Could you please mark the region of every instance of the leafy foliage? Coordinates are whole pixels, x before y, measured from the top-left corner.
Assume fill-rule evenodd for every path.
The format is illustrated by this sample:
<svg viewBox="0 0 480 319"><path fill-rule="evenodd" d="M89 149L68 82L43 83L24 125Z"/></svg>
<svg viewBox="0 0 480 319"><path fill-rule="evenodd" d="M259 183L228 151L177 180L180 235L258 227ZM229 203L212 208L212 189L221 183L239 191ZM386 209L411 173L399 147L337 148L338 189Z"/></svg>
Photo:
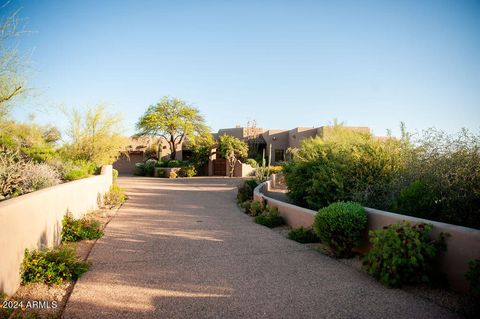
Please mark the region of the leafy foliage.
<svg viewBox="0 0 480 319"><path fill-rule="evenodd" d="M311 228L307 228L301 227L296 229L292 229L288 234L288 239L296 241L300 243L313 243L318 242L321 240L320 239Z"/></svg>
<svg viewBox="0 0 480 319"><path fill-rule="evenodd" d="M265 205L263 202L259 201L252 201L246 211L246 213L253 217L255 217L261 215L266 209Z"/></svg>
<svg viewBox="0 0 480 319"><path fill-rule="evenodd" d="M167 166L172 168L181 167L183 166L183 162L180 160L169 160Z"/></svg>
<svg viewBox="0 0 480 319"><path fill-rule="evenodd" d="M257 166L257 161L255 159L249 158L245 160L245 164L247 164L254 168Z"/></svg>
<svg viewBox="0 0 480 319"><path fill-rule="evenodd" d="M145 176L145 163L137 163L135 164L134 175L139 176Z"/></svg>
<svg viewBox="0 0 480 319"><path fill-rule="evenodd" d="M71 181L81 179L92 175L97 171L97 166L93 163L86 160L65 160L65 161L58 163L63 176L63 180Z"/></svg>
<svg viewBox="0 0 480 319"><path fill-rule="evenodd" d="M65 157L74 160L82 160L91 162L99 166L113 163L125 148L127 141L122 134L121 120L120 116L107 113L106 106L98 105L88 110L84 115L79 110L74 110L69 113L70 119L70 126L68 132L70 139L70 143L64 146L63 152Z"/></svg>
<svg viewBox="0 0 480 319"><path fill-rule="evenodd" d="M196 170L194 166L190 165L182 167L179 171L178 174L180 177L192 177L196 175Z"/></svg>
<svg viewBox="0 0 480 319"><path fill-rule="evenodd" d="M283 218L279 215L278 210L276 207L266 207L266 211L255 217L255 222L261 225L271 228L277 227L282 225L286 223L285 222Z"/></svg>
<svg viewBox="0 0 480 319"><path fill-rule="evenodd" d="M105 193L103 199L104 201L104 205L108 207L117 207L124 203L126 199L126 196L124 188L120 187L119 186L114 184L110 187L109 191Z"/></svg>
<svg viewBox="0 0 480 319"><path fill-rule="evenodd" d="M190 141L195 141L195 136L203 134L209 130L205 123L203 118L198 109L190 105L186 102L177 98L163 97L157 104L149 106L147 110L137 123L138 136L159 136L169 143L169 147L171 152L171 159L175 159L176 155L177 147L187 139Z"/></svg>
<svg viewBox="0 0 480 319"><path fill-rule="evenodd" d="M157 164L157 160L153 159L149 159L145 162L144 167L144 175L147 176L154 176L154 172L156 164Z"/></svg>
<svg viewBox="0 0 480 319"><path fill-rule="evenodd" d="M469 269L465 276L469 282L470 284L470 290L469 288L470 295L473 300L480 300L480 259L474 259L469 262ZM476 304L478 305L476 306L480 308L480 305Z"/></svg>
<svg viewBox="0 0 480 319"><path fill-rule="evenodd" d="M352 202L336 202L320 210L315 217L314 226L315 232L324 244L328 244L333 253L338 257L350 257L352 254L352 249L359 244L361 236L367 225L367 215L364 209L360 204Z"/></svg>
<svg viewBox="0 0 480 319"><path fill-rule="evenodd" d="M77 279L89 269L89 264L85 262L79 261L73 249L65 247L56 248L44 251L35 250L31 251L26 250L24 256L21 268L21 273L22 283L25 284L39 282L50 284L62 284L63 282Z"/></svg>
<svg viewBox="0 0 480 319"><path fill-rule="evenodd" d="M248 200L253 200L253 195L255 187L257 187L259 183L255 180L246 180L243 185L238 188L237 198L237 202L240 203L244 202Z"/></svg>
<svg viewBox="0 0 480 319"><path fill-rule="evenodd" d="M112 183L114 186L117 182L117 181L119 174L118 170L114 169L112 169Z"/></svg>
<svg viewBox="0 0 480 319"><path fill-rule="evenodd" d="M248 145L243 141L239 139L229 135L222 135L219 140L217 150L218 153L227 159L229 166L229 176L233 178L235 165L238 160L243 157L246 157L248 153Z"/></svg>
<svg viewBox="0 0 480 319"><path fill-rule="evenodd" d="M91 219L85 217L81 219L74 219L71 214L66 214L62 222L62 242L74 242L82 240L86 240L97 239L103 236L103 232L100 224L98 221Z"/></svg>
<svg viewBox="0 0 480 319"><path fill-rule="evenodd" d="M399 287L405 284L425 283L430 281L430 277L433 272L433 265L435 260L442 251L446 250L445 239L445 235L441 234L438 239L432 239L429 235L432 229L431 225L421 223L413 226L407 222L400 222L376 231L370 231L370 240L372 247L364 259L364 265L368 273L389 287Z"/></svg>

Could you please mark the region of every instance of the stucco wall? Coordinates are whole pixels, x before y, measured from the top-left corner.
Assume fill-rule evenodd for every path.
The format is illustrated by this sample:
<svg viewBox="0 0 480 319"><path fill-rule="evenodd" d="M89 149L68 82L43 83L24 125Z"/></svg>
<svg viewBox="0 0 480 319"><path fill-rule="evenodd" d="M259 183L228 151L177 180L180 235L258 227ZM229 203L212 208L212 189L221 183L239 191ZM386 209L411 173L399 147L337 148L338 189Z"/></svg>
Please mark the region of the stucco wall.
<svg viewBox="0 0 480 319"><path fill-rule="evenodd" d="M20 268L25 249L34 249L44 247L51 247L60 243L62 218L69 211L77 218L90 211L98 209L98 205L102 198L102 194L109 190L112 183L112 165L102 167L100 175L66 183L41 190L4 201L0 203L0 291L10 295L16 291L20 283Z"/></svg>
<svg viewBox="0 0 480 319"><path fill-rule="evenodd" d="M471 259L480 258L480 230L422 219L418 218L374 209L365 207L368 217L368 226L363 239L363 245L356 248L361 251L365 252L369 249L368 238L368 231L373 230L380 229L390 224L404 220L413 223L425 222L433 225L432 235L435 236L442 232L450 234L447 240L447 251L441 257L439 264L439 269L446 274L451 287L456 290L462 292L468 291L469 285L464 276L468 269L468 263ZM265 199L270 206L278 207L279 212L285 219L288 225L294 228L301 227L310 227L313 223L315 215L317 212L270 198L262 193L269 190L271 182L269 181L258 186L254 191L254 199L257 200Z"/></svg>

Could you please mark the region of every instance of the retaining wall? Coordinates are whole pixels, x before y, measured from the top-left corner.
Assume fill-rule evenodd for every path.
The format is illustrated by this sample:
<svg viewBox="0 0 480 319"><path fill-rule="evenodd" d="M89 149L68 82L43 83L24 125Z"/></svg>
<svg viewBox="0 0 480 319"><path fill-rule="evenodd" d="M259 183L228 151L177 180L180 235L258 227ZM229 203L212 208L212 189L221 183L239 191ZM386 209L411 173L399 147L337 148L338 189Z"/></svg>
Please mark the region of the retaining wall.
<svg viewBox="0 0 480 319"><path fill-rule="evenodd" d="M368 239L368 231L383 228L384 226L404 220L413 223L428 223L433 225L432 235L436 237L441 231L450 235L447 239L447 250L441 257L439 263L439 270L445 273L452 288L461 292L467 292L469 288L468 282L464 276L468 269L468 262L472 259L480 258L480 230L413 217L379 210L365 207L368 217L368 226L363 239L363 245L357 248L358 251L367 252L369 248ZM301 226L306 227L311 227L317 212L271 198L263 194L266 191L270 190L272 181L268 181L259 185L254 191L254 200L266 200L269 205L278 208L279 212L286 221L289 226L296 228Z"/></svg>
<svg viewBox="0 0 480 319"><path fill-rule="evenodd" d="M102 166L100 175L95 176L54 186L0 202L0 291L12 296L20 285L20 266L22 262L25 249L36 249L44 247L52 247L60 243L62 222L63 216L70 211L76 219L88 212L96 210L101 203L103 194L108 191L112 183L112 165Z"/></svg>

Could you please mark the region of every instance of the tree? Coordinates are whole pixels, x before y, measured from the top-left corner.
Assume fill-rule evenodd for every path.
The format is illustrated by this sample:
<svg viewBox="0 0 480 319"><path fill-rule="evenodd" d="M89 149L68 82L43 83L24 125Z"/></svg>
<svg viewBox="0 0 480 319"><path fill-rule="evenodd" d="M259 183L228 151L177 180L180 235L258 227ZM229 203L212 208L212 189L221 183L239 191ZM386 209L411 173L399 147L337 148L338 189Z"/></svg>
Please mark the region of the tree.
<svg viewBox="0 0 480 319"><path fill-rule="evenodd" d="M107 113L105 106L101 105L97 105L87 111L86 115L82 115L77 109L70 112L70 126L68 131L68 135L71 139L70 143L66 145L65 150L66 155L74 159L78 159L90 161L99 166L105 164L112 164L118 157L127 144L126 138L122 134L121 119L119 115L111 114Z"/></svg>
<svg viewBox="0 0 480 319"><path fill-rule="evenodd" d="M4 118L8 113L10 105L14 98L24 93L26 89L25 86L24 71L25 67L24 58L19 55L16 49L16 45L14 39L18 37L22 32L19 28L20 20L18 16L18 10L1 21L0 22L0 119Z"/></svg>
<svg viewBox="0 0 480 319"><path fill-rule="evenodd" d="M239 139L229 135L222 135L219 140L217 151L221 155L226 158L229 166L229 176L233 177L234 173L235 165L238 159L244 157L248 156L248 145L243 141Z"/></svg>
<svg viewBox="0 0 480 319"><path fill-rule="evenodd" d="M170 158L175 160L176 156L177 147L183 143L187 139L191 141L195 141L195 136L201 135L209 131L205 123L203 117L198 109L190 105L186 102L178 98L163 97L157 104L149 106L147 110L137 123L137 130L139 131L135 136L148 136L155 137L159 136L168 142L171 153ZM162 139L159 139L159 144L161 143Z"/></svg>

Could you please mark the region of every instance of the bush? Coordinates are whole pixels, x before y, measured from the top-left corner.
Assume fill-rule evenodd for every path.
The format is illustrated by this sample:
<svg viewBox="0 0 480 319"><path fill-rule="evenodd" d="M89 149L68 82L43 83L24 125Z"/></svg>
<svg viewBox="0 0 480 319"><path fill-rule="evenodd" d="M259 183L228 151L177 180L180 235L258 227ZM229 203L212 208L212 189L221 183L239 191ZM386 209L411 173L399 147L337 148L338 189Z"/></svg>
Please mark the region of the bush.
<svg viewBox="0 0 480 319"><path fill-rule="evenodd" d="M245 160L245 164L247 164L251 166L253 168L255 168L257 165L257 161L255 159L249 158Z"/></svg>
<svg viewBox="0 0 480 319"><path fill-rule="evenodd" d="M471 260L469 263L469 269L465 276L469 282L470 284L470 290L469 288L470 297L474 300L480 300L480 259L474 259L476 260ZM477 305L477 307L480 307L480 305Z"/></svg>
<svg viewBox="0 0 480 319"><path fill-rule="evenodd" d="M72 215L69 213L64 216L62 223L62 242L74 242L82 240L89 240L101 238L103 234L100 223L95 220L85 218L79 219L74 219Z"/></svg>
<svg viewBox="0 0 480 319"><path fill-rule="evenodd" d="M168 163L168 167L174 168L178 167L182 167L183 166L183 162L179 160L170 160Z"/></svg>
<svg viewBox="0 0 480 319"><path fill-rule="evenodd" d="M77 279L89 269L89 264L85 262L80 261L76 255L74 250L66 247L61 247L44 251L35 250L31 251L25 250L24 257L21 268L21 275L22 283L25 284L39 282L49 284L62 284L63 282Z"/></svg>
<svg viewBox="0 0 480 319"><path fill-rule="evenodd" d="M263 213L265 209L265 207L263 203L259 201L252 201L249 206L248 209L247 211L246 209L246 213L253 217L255 217Z"/></svg>
<svg viewBox="0 0 480 319"><path fill-rule="evenodd" d="M42 163L45 162L50 159L54 158L56 156L56 152L54 148L52 146L48 145L33 145L29 147L25 147L21 148L21 152L26 156L34 161L38 163Z"/></svg>
<svg viewBox="0 0 480 319"><path fill-rule="evenodd" d="M0 147L0 200L8 198L22 194L23 191L22 186L25 176L22 172L28 163L22 159L17 152L11 149L3 147Z"/></svg>
<svg viewBox="0 0 480 319"><path fill-rule="evenodd" d="M117 181L119 174L118 170L114 169L112 169L112 184L114 184L114 186L117 182Z"/></svg>
<svg viewBox="0 0 480 319"><path fill-rule="evenodd" d="M425 283L430 281L433 270L434 263L439 254L446 249L445 240L445 235L441 234L438 239L432 240L429 235L432 229L431 225L421 223L413 226L407 222L401 222L387 226L383 229L369 232L372 247L365 257L363 263L368 273L384 284L390 287L399 287L405 284Z"/></svg>
<svg viewBox="0 0 480 319"><path fill-rule="evenodd" d="M112 185L109 190L109 191L105 193L103 198L104 200L104 205L111 208L119 206L125 202L126 198L126 196L124 188L120 187L117 185Z"/></svg>
<svg viewBox="0 0 480 319"><path fill-rule="evenodd" d="M169 173L168 179L169 177L169 179L173 179L177 178L177 173L175 171L171 170Z"/></svg>
<svg viewBox="0 0 480 319"><path fill-rule="evenodd" d="M84 160L76 160L74 161L68 160L63 163L61 168L63 175L63 179L69 181L81 179L92 175L97 171L97 167L94 163Z"/></svg>
<svg viewBox="0 0 480 319"><path fill-rule="evenodd" d="M251 205L253 201L249 200L245 200L247 201L244 201L240 203L240 207L244 209L245 213L249 214L251 207Z"/></svg>
<svg viewBox="0 0 480 319"><path fill-rule="evenodd" d="M45 163L36 164L32 163L28 163L24 168L22 173L24 176L22 183L22 193L26 193L35 191L44 188L56 185L60 183L60 176L59 172L49 165Z"/></svg>
<svg viewBox="0 0 480 319"><path fill-rule="evenodd" d="M135 164L134 175L139 176L145 176L145 163L137 163Z"/></svg>
<svg viewBox="0 0 480 319"><path fill-rule="evenodd" d="M277 174L281 172L282 172L283 168L282 166L270 166L270 174Z"/></svg>
<svg viewBox="0 0 480 319"><path fill-rule="evenodd" d="M248 200L253 200L253 196L254 188L258 186L258 182L255 180L247 180L243 185L238 188L237 199L237 203L241 203Z"/></svg>
<svg viewBox="0 0 480 319"><path fill-rule="evenodd" d="M350 257L352 254L352 249L360 243L361 236L367 225L367 215L364 209L360 204L352 202L337 202L322 209L316 214L314 224L314 230L324 244L328 244L333 253L338 257Z"/></svg>
<svg viewBox="0 0 480 319"><path fill-rule="evenodd" d="M144 167L144 175L146 176L150 176L150 177L154 176L154 172L155 166L157 162L157 160L153 159L149 159L145 162Z"/></svg>
<svg viewBox="0 0 480 319"><path fill-rule="evenodd" d="M159 160L156 164L156 167L168 167L168 161Z"/></svg>
<svg viewBox="0 0 480 319"><path fill-rule="evenodd" d="M184 166L179 170L178 175L181 177L192 177L196 175L196 170L194 166Z"/></svg>
<svg viewBox="0 0 480 319"><path fill-rule="evenodd" d="M296 241L300 243L315 243L320 241L320 239L319 238L311 228L307 228L301 227L296 229L292 229L288 234L288 239Z"/></svg>
<svg viewBox="0 0 480 319"><path fill-rule="evenodd" d="M271 228L277 227L285 224L285 222L283 218L279 215L278 210L276 207L272 207L268 208L267 206L267 210L261 214L255 217L255 222L258 224Z"/></svg>

